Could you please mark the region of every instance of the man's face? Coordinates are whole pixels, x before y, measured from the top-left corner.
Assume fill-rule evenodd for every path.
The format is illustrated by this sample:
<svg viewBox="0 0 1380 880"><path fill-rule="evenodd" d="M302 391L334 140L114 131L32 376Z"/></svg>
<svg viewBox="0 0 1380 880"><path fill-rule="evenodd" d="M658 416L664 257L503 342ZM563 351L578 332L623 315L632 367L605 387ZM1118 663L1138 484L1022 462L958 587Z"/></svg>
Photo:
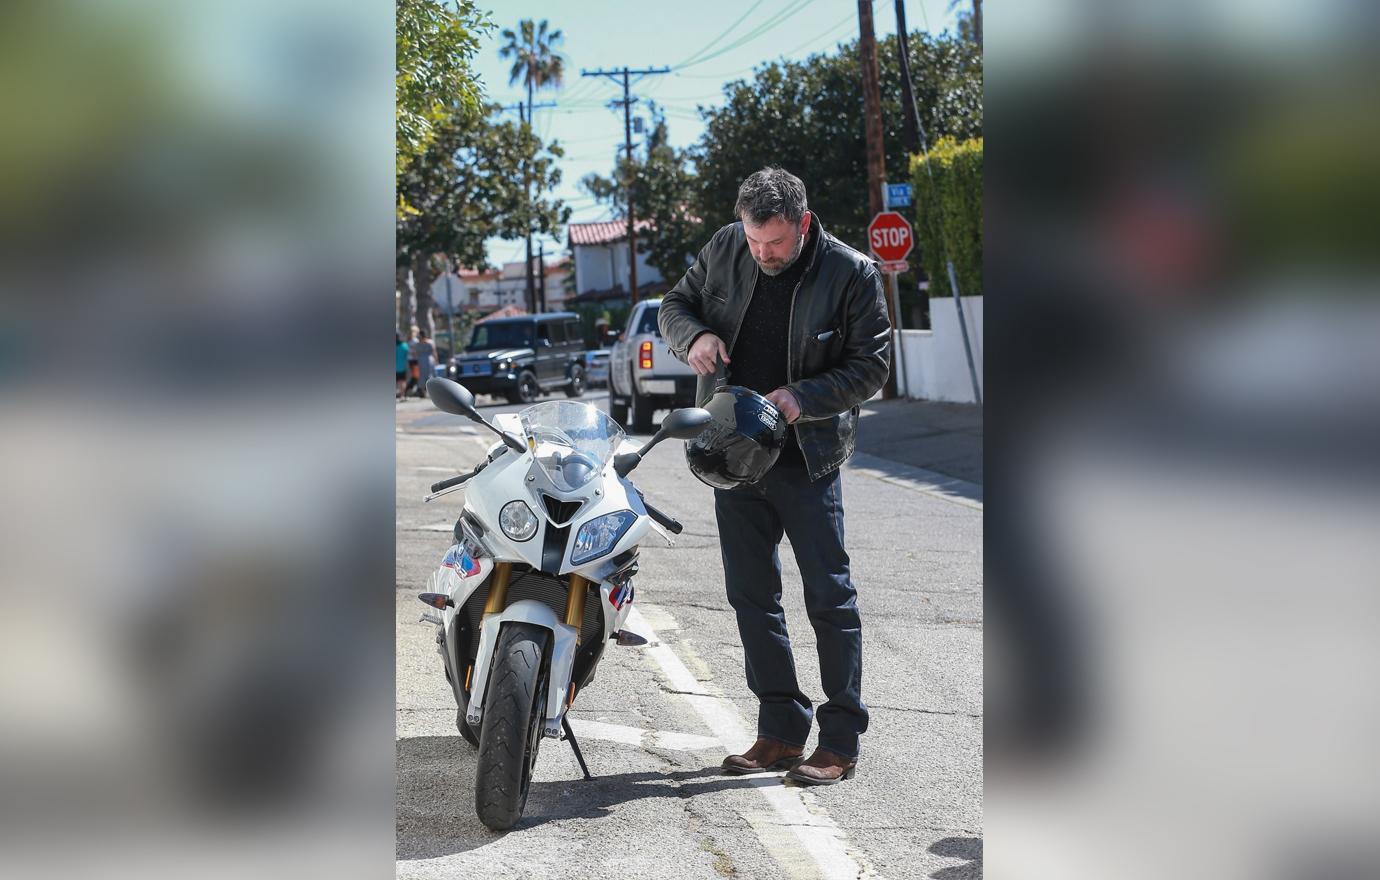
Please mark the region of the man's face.
<svg viewBox="0 0 1380 880"><path fill-rule="evenodd" d="M792 224L778 215L771 218L764 224L757 225L745 218L743 222L750 252L764 274L775 276L788 268L801 253L812 217L807 211L799 224Z"/></svg>

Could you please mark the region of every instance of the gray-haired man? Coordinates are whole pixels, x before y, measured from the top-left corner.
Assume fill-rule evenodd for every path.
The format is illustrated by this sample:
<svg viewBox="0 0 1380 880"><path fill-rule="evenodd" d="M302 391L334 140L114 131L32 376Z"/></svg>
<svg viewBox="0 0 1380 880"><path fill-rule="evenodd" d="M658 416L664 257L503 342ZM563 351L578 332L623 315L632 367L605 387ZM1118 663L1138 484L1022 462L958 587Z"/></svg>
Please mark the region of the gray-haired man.
<svg viewBox="0 0 1380 880"><path fill-rule="evenodd" d="M852 776L869 715L861 699L861 627L845 544L839 466L853 453L859 405L879 391L888 373L890 327L878 273L869 259L825 232L808 208L803 181L782 169L768 168L750 175L740 187L735 213L741 220L719 229L678 284L662 299L659 326L671 349L699 374L697 400L702 403L712 395L717 357L728 366L730 381L761 393L781 410L791 426L786 446L774 468L758 483L730 491L714 490L728 600L736 612L749 686L759 700L758 739L744 754L728 756L723 767L732 774L788 769L787 777L806 784L830 784ZM801 762L812 719L812 703L799 688L781 600L782 585L778 546L784 533L789 538L801 571L807 610L817 637L822 682L827 699L817 713L820 730L817 750Z"/></svg>

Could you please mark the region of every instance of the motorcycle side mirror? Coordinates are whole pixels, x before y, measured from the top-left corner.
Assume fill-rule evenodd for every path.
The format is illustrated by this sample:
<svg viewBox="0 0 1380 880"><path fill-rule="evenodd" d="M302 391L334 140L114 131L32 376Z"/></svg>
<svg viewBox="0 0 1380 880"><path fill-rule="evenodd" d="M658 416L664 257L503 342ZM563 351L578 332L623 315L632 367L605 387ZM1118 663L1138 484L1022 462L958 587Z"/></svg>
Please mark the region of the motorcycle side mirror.
<svg viewBox="0 0 1380 880"><path fill-rule="evenodd" d="M674 410L663 421L657 437L652 442L656 442L664 437L688 440L696 438L711 421L713 417L707 410L697 407Z"/></svg>
<svg viewBox="0 0 1380 880"><path fill-rule="evenodd" d="M498 435L509 448L519 453L526 453L526 447L521 439L499 429L484 419L477 409L473 395L462 385L452 380L441 377L433 377L426 384L426 390L429 398L437 408L450 414L460 416L485 426Z"/></svg>
<svg viewBox="0 0 1380 880"><path fill-rule="evenodd" d="M639 464L646 453L664 439L671 438L689 440L699 436L702 431L712 420L712 416L706 409L695 407L675 410L666 417L656 435L640 451L616 456L614 460L614 468L619 477L625 477Z"/></svg>
<svg viewBox="0 0 1380 880"><path fill-rule="evenodd" d="M469 390L457 382L441 377L433 377L426 382L426 390L429 398L438 409L453 415L458 415L477 422L483 420L475 405L475 399Z"/></svg>

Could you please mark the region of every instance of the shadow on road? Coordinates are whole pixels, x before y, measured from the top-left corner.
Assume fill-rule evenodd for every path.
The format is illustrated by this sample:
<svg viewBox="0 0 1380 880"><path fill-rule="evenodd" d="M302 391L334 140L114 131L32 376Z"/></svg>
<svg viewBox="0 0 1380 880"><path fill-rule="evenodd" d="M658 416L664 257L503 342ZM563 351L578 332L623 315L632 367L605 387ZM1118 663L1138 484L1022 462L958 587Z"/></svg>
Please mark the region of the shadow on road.
<svg viewBox="0 0 1380 880"><path fill-rule="evenodd" d="M935 880L981 880L983 864L983 842L981 838L961 837L948 837L938 841L929 847L929 853L947 858L968 860L966 864L944 867L934 872L929 876Z"/></svg>
<svg viewBox="0 0 1380 880"><path fill-rule="evenodd" d="M428 859L465 852L485 845L503 836L484 827L474 814L475 751L456 736L407 737L397 741L397 859L402 860ZM563 819L607 817L618 805L645 798L684 798L729 789L782 784L776 775L761 777L729 777L716 766L678 772L638 772L602 775L592 766L593 779L540 780L543 761L540 755L523 819L511 830L520 831ZM566 744L548 739L541 750L567 748Z"/></svg>

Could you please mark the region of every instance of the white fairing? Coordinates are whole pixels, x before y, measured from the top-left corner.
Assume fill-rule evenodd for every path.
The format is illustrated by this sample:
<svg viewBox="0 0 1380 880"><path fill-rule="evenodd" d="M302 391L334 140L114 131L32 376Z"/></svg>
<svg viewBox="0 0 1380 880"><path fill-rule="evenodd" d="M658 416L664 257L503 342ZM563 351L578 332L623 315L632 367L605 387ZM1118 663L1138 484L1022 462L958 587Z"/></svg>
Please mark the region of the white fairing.
<svg viewBox="0 0 1380 880"><path fill-rule="evenodd" d="M431 577L427 591L449 595L455 604L444 611L445 649L456 679L454 684L459 701L465 667L458 656L455 622L471 595L489 579L497 562L523 563L535 569L561 575L577 573L598 584L605 628L600 638L607 640L623 627L631 608L631 583L624 588L619 606L610 597L619 589L607 579L618 569L611 561L637 545L650 531L650 520L641 499L629 481L617 477L609 463L599 476L574 492L559 492L536 464L531 450L518 454L497 443L490 451L491 464L465 486L465 509L487 529L481 539L493 557L477 556L478 571L470 575L457 568L441 566ZM483 618L466 715L472 727L480 724L493 652L503 623L515 621L532 623L551 630L551 672L545 716L544 735L559 736L580 634L552 609L536 599L513 601L503 612ZM571 562L571 548L581 525L606 514L630 510L637 518L609 550L576 568ZM520 498L538 518L537 532L523 542L505 536L499 526L502 507ZM581 502L578 512L568 524L553 523L538 493L544 493L562 502ZM553 572L542 562L549 532L563 527L569 530L560 538L558 571ZM522 436L516 415L504 414L495 419L499 427Z"/></svg>
<svg viewBox="0 0 1380 880"><path fill-rule="evenodd" d="M640 543L650 528L650 522L641 499L628 481L618 478L609 464L600 477L573 492L564 492L545 482L530 450L519 455L507 450L465 488L466 506L489 530L483 539L500 561L522 562L543 570L543 551L548 531L558 526L550 521L538 493L543 492L561 501L582 501L582 508L569 526L558 574L567 574L576 571L587 575L586 569L597 568L601 561L615 557ZM630 509L638 518L610 551L578 567L571 565L571 541L583 524L603 515ZM538 530L526 541L516 541L504 534L498 525L501 511L506 504L521 499L538 518ZM497 419L501 428L506 415L502 414Z"/></svg>

